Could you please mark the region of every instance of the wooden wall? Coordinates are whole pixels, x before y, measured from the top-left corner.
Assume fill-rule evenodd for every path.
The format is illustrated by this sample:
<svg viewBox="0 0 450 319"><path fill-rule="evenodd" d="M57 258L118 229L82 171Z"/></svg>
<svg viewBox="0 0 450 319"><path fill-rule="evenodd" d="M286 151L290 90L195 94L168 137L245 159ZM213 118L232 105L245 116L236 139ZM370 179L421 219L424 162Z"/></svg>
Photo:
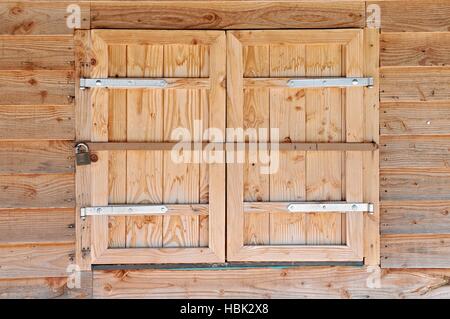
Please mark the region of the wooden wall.
<svg viewBox="0 0 450 319"><path fill-rule="evenodd" d="M397 1L375 2L381 9L380 78L380 132L381 136L380 173L381 224L381 266L387 268L429 268L450 267L450 115L450 24L450 1L417 1Z"/></svg>
<svg viewBox="0 0 450 319"><path fill-rule="evenodd" d="M77 297L87 295L86 291L76 290L69 291L66 286L66 267L74 260L75 236L75 201L74 162L72 145L75 136L74 117L74 49L73 30L66 27L67 3L42 3L6 2L0 3L0 201L0 297L25 296ZM89 27L89 4L83 4L83 27Z"/></svg>
<svg viewBox="0 0 450 319"><path fill-rule="evenodd" d="M78 1L82 12L81 28L169 28L173 29L294 28L326 28L363 27L365 23L365 6L374 3L381 7L381 105L380 114L381 150L381 266L385 268L450 268L450 262L450 122L450 2L443 0L378 1L368 2L356 0L330 1L210 1L189 2L163 1ZM74 165L72 147L74 136L74 54L73 31L66 26L67 6L75 1L6 1L0 4L0 268L0 297L91 297L91 273L84 273L82 289L69 290L66 286L66 267L73 261L75 233ZM101 297L122 296L203 296L206 291L217 297L237 296L230 292L246 289L244 296L277 297L289 296L308 297L320 296L343 297L442 297L450 295L447 270L384 270L382 274L384 290L368 290L361 287L369 275L365 269L314 268L283 270L238 270L222 272L223 276L208 272L192 272L186 278L186 289L169 283L179 279L180 272L166 271L95 271L93 295ZM137 277L146 284L142 291L123 284ZM259 276L267 277L283 278L275 289L267 289L272 283L259 280ZM325 278L342 277L341 286L331 290ZM169 289L158 290L159 278ZM219 282L233 283L226 287Z"/></svg>

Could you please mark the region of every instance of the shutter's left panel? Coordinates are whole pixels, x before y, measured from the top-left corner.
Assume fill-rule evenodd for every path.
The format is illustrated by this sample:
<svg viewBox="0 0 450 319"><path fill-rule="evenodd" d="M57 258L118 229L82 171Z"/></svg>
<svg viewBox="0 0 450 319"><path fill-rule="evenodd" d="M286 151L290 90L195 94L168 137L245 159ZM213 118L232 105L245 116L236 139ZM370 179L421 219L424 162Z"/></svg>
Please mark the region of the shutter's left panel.
<svg viewBox="0 0 450 319"><path fill-rule="evenodd" d="M77 127L79 132L89 132L87 142L90 148L91 160L89 167L79 166L81 184L77 186L85 201L77 205L92 213L85 217L80 247L85 251L88 244L93 264L160 263L203 263L224 261L225 188L225 169L223 163L208 164L202 157L201 145L209 142L208 128L212 127L225 130L225 91L223 83L225 76L225 33L217 31L152 31L130 30L92 30L90 34L89 44L84 47L90 47L89 76L99 87L87 85L79 97L77 111L85 114L77 114ZM136 85L135 79L154 80L156 84ZM89 193L84 192L82 184L88 184ZM182 139L186 146L180 147L177 143ZM216 136L214 142L224 142ZM125 80L121 85L116 79Z"/></svg>

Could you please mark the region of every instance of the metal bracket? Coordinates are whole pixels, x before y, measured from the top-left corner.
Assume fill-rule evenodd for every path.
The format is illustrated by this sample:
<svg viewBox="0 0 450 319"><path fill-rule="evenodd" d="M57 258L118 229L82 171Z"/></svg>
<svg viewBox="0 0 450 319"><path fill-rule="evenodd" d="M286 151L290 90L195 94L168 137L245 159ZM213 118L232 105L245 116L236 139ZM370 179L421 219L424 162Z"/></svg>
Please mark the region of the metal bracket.
<svg viewBox="0 0 450 319"><path fill-rule="evenodd" d="M135 78L80 78L80 89L93 88L91 87L104 88L163 88L167 86L167 81L163 79L136 78Z"/></svg>
<svg viewBox="0 0 450 319"><path fill-rule="evenodd" d="M339 202L305 202L303 203L292 203L287 206L289 212L298 213L298 212L303 213L329 212L337 213L358 212L368 212L373 215L374 210L373 203L355 203L347 202L343 203Z"/></svg>
<svg viewBox="0 0 450 319"><path fill-rule="evenodd" d="M332 87L373 87L374 82L372 77L357 77L353 78L341 77L332 77L328 78L305 78L291 79L287 81L288 87L295 88L299 88Z"/></svg>
<svg viewBox="0 0 450 319"><path fill-rule="evenodd" d="M98 216L121 215L139 215L162 214L168 212L167 206L163 205L111 205L107 206L103 206L85 207L81 208L81 217L84 218L87 216Z"/></svg>

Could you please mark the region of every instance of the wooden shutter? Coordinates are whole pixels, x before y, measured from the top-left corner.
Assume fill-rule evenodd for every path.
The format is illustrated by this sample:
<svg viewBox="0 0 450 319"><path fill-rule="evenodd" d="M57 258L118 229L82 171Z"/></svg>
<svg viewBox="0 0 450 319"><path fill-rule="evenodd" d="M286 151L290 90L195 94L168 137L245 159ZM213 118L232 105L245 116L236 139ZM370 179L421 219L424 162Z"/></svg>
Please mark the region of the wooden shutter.
<svg viewBox="0 0 450 319"><path fill-rule="evenodd" d="M362 202L366 200L377 201L373 196L369 199L367 189L378 183L373 173L365 174L363 170L365 156L362 150L348 151L345 143L372 142L376 137L366 133L366 119L374 114L365 103L363 87L338 88L287 88L287 79L294 77L364 77L364 30L327 30L281 31L235 31L227 33L228 95L227 128L280 128L279 142L284 144L297 143L321 143L323 150L304 148L300 150L282 148L279 153L279 170L272 174L261 174L261 163L250 159L248 150L245 163L227 163L227 260L232 261L362 261L364 256L364 214L360 212L332 213L290 213L287 208L290 202L333 201ZM368 163L374 160L375 152L369 152L366 169L376 169ZM258 142L267 141L268 137L258 136Z"/></svg>
<svg viewBox="0 0 450 319"><path fill-rule="evenodd" d="M103 150L92 151L99 159L90 165L90 202L87 206L147 204L165 204L169 209L167 214L128 216L89 216L91 231L91 255L93 264L221 262L225 260L225 164L185 163L173 163L167 143L172 142L171 131L178 127L185 127L194 135L194 120L203 120L204 130L210 126L225 129L225 96L226 40L224 31L181 31L93 30L90 34L92 49L90 78L164 78L170 84L165 88L140 89L132 88L89 88L91 108L81 105L77 118L82 120L77 123L78 130L88 132L92 143L103 142ZM133 143L144 143L146 148L140 149L138 144L132 150L124 144L111 148L112 143ZM193 135L190 141L208 141L207 137Z"/></svg>

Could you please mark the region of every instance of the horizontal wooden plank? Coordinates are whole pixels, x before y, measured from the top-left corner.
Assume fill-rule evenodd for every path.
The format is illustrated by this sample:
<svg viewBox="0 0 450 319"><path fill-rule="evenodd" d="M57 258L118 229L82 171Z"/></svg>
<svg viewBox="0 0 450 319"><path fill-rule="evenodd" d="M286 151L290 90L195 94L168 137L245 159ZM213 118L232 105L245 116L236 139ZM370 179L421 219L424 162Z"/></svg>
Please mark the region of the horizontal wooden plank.
<svg viewBox="0 0 450 319"><path fill-rule="evenodd" d="M94 298L208 298L232 298L236 299L255 298L349 298L361 299L374 298L450 298L450 289L448 282L449 270L380 270L376 268L354 267L300 267L287 269L271 268L225 270L227 271L207 270L192 271L140 270L94 271L93 288L93 294Z"/></svg>
<svg viewBox="0 0 450 319"><path fill-rule="evenodd" d="M380 169L380 196L381 200L450 200L450 170L446 169Z"/></svg>
<svg viewBox="0 0 450 319"><path fill-rule="evenodd" d="M200 142L196 143L190 142L88 142L87 145L91 151L122 150L171 150L175 147L182 149L200 150L207 148L210 150L247 150L251 148L254 149L258 147L262 147L260 143L244 142L246 143L234 142ZM268 143L263 145L268 150L273 149L284 150L327 151L373 151L378 149L378 145L372 142L362 143L353 142L351 143L341 143L337 142L329 143L305 143L297 142L289 143L284 143L274 144Z"/></svg>
<svg viewBox="0 0 450 319"><path fill-rule="evenodd" d="M0 105L37 105L41 104L52 105L63 105L72 104L74 100L74 94L75 90L74 83L74 70L62 70L52 71L48 70L30 71L11 71L9 70L0 72Z"/></svg>
<svg viewBox="0 0 450 319"><path fill-rule="evenodd" d="M382 102L380 108L380 133L386 135L450 135L450 109L448 100L439 102Z"/></svg>
<svg viewBox="0 0 450 319"><path fill-rule="evenodd" d="M381 234L423 234L427 233L432 234L450 234L450 201L404 201L382 202L381 207Z"/></svg>
<svg viewBox="0 0 450 319"><path fill-rule="evenodd" d="M75 209L68 209L28 209L0 210L0 244L27 243L50 243L75 242Z"/></svg>
<svg viewBox="0 0 450 319"><path fill-rule="evenodd" d="M9 278L44 277L67 276L67 267L73 262L74 254L74 244L57 244L47 245L33 244L27 245L13 245L15 246L4 245L0 246L0 256L3 256L0 260L0 278Z"/></svg>
<svg viewBox="0 0 450 319"><path fill-rule="evenodd" d="M0 36L0 70L20 70L24 69L28 70L39 69L74 69L74 45L73 36L25 36L17 35L15 36Z"/></svg>
<svg viewBox="0 0 450 319"><path fill-rule="evenodd" d="M38 173L42 174L49 173L72 173L75 171L73 143L68 141L40 141L26 142L22 141L18 142L14 141L4 141L0 143L0 174L15 173Z"/></svg>
<svg viewBox="0 0 450 319"><path fill-rule="evenodd" d="M330 44L332 43L346 45L353 39L359 35L362 31L357 29L333 29L329 30L283 30L281 33L280 30L262 30L256 31L240 30L229 32L241 42L246 45L267 45L268 43L285 44ZM247 84L251 84L251 76L247 80Z"/></svg>
<svg viewBox="0 0 450 319"><path fill-rule="evenodd" d="M260 29L283 28L359 28L365 25L365 7L364 2L332 1L315 1L314 3L307 1L266 2L250 1L196 1L192 2L182 1L149 1L137 3L133 1L109 2L91 2L91 28L164 29Z"/></svg>
<svg viewBox="0 0 450 319"><path fill-rule="evenodd" d="M450 268L450 234L397 234L395 235L385 235L381 236L381 267L386 268Z"/></svg>
<svg viewBox="0 0 450 319"><path fill-rule="evenodd" d="M26 299L30 298L35 299L83 299L92 298L92 272L88 271L80 272L80 283L79 288L75 287L68 287L68 276L60 277L25 278L0 279L0 299Z"/></svg>
<svg viewBox="0 0 450 319"><path fill-rule="evenodd" d="M399 1L371 1L367 2L367 6L375 4L379 6L379 10L381 18L381 28L383 32L393 31L394 32L419 31L450 31L450 3L446 0L401 0Z"/></svg>
<svg viewBox="0 0 450 319"><path fill-rule="evenodd" d="M450 32L394 32L392 33L382 33L380 40L380 66L450 66Z"/></svg>
<svg viewBox="0 0 450 319"><path fill-rule="evenodd" d="M74 140L75 136L74 104L62 105L57 106L51 105L0 105L0 140L34 140L38 139L47 140Z"/></svg>
<svg viewBox="0 0 450 319"><path fill-rule="evenodd" d="M75 206L74 181L74 174L53 174L45 175L31 174L29 175L0 175L0 208L67 208Z"/></svg>
<svg viewBox="0 0 450 319"><path fill-rule="evenodd" d="M450 85L450 68L442 67L382 67L380 70L380 97L381 101L429 101L450 100L450 90L447 89Z"/></svg>
<svg viewBox="0 0 450 319"><path fill-rule="evenodd" d="M49 1L45 2L24 2L0 3L0 20L2 23L0 26L0 34L16 35L61 34L74 34L73 21L74 21L68 8L69 5L78 5L80 9L79 29L89 29L90 22L89 3L85 2L69 1Z"/></svg>
<svg viewBox="0 0 450 319"><path fill-rule="evenodd" d="M438 136L402 136L398 137L390 136L382 136L380 144L380 168L450 168L450 138Z"/></svg>

